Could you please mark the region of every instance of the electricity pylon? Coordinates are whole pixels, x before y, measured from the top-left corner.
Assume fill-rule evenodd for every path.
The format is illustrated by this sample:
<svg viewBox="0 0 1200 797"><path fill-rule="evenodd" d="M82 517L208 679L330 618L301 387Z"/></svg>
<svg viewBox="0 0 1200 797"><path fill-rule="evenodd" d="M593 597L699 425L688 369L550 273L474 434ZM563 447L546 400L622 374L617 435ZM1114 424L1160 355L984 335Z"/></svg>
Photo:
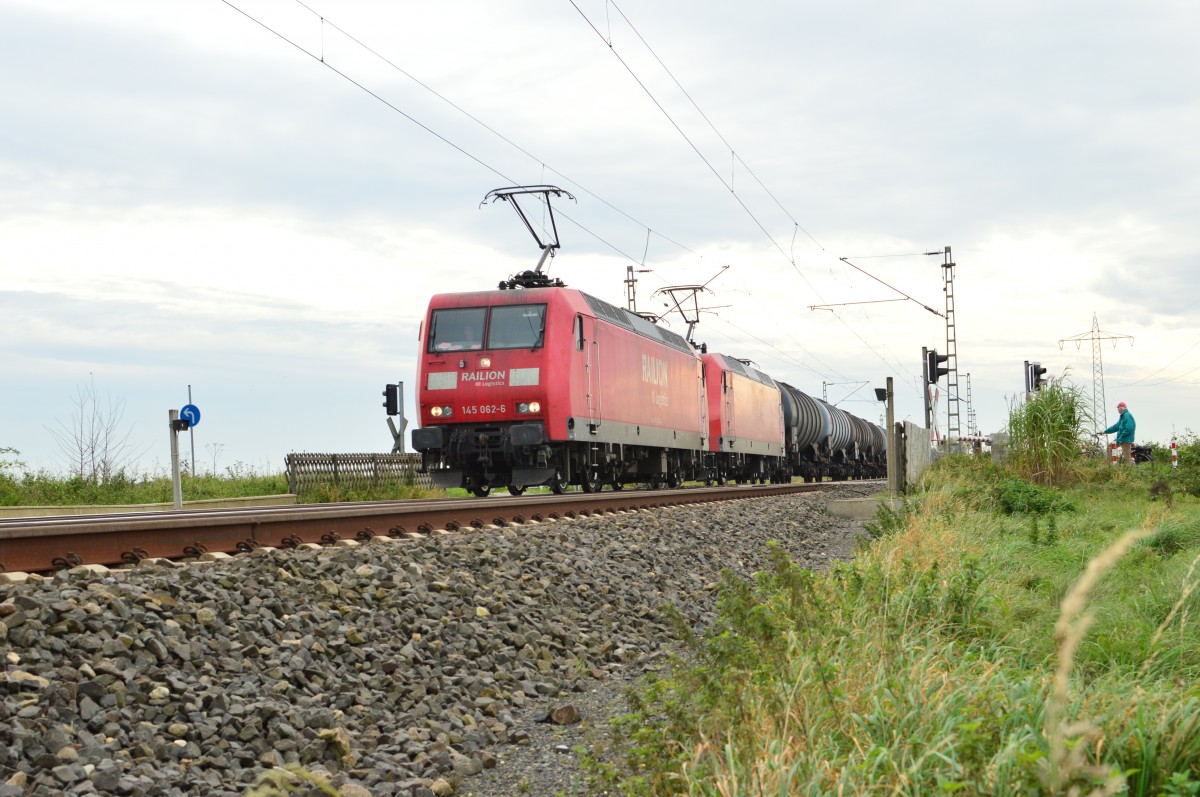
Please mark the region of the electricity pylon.
<svg viewBox="0 0 1200 797"><path fill-rule="evenodd" d="M1092 411L1093 421L1103 428L1108 428L1107 419L1101 341L1106 340L1116 341L1127 338L1132 346L1133 337L1128 335L1118 335L1100 330L1096 313L1094 313L1092 328L1090 332L1059 340L1058 343L1061 351L1064 343L1069 341L1074 342L1078 351L1084 340L1092 340L1093 374L1093 390Z"/></svg>

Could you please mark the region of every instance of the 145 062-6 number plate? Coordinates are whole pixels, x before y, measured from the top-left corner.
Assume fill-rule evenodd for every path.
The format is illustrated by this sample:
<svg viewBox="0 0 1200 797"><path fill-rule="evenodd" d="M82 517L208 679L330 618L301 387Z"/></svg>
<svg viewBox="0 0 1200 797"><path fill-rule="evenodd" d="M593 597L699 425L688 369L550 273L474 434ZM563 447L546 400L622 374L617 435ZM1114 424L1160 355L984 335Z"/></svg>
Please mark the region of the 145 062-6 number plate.
<svg viewBox="0 0 1200 797"><path fill-rule="evenodd" d="M484 404L482 405L466 405L462 407L462 415L486 415L506 413L507 409L506 404Z"/></svg>

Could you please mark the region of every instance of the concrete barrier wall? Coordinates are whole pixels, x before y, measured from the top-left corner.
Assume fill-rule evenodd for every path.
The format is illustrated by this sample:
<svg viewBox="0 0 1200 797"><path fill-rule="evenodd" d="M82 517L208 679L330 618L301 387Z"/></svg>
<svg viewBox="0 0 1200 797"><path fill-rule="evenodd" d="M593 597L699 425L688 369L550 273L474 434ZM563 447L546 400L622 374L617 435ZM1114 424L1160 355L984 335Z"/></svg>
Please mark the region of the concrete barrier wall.
<svg viewBox="0 0 1200 797"><path fill-rule="evenodd" d="M915 484L920 477L932 464L931 434L930 430L905 420L904 425L905 451L905 462L904 483L906 493L909 486Z"/></svg>

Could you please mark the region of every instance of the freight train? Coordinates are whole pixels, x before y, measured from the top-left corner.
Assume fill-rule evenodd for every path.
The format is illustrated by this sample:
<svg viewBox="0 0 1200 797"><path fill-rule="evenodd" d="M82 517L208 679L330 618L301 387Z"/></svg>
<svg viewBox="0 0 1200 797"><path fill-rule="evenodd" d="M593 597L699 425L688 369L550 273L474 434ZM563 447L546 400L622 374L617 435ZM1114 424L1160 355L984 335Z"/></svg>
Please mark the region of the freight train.
<svg viewBox="0 0 1200 797"><path fill-rule="evenodd" d="M574 485L587 492L636 484L675 488L685 481L755 483L886 477L886 438L881 428L777 380L734 357L709 351L651 320L544 276L539 266L502 282L496 290L434 295L421 325L417 399L420 427L412 433L413 448L422 455L422 468L440 488L462 487L481 497L500 487L518 495L531 486L547 485L558 494Z"/></svg>

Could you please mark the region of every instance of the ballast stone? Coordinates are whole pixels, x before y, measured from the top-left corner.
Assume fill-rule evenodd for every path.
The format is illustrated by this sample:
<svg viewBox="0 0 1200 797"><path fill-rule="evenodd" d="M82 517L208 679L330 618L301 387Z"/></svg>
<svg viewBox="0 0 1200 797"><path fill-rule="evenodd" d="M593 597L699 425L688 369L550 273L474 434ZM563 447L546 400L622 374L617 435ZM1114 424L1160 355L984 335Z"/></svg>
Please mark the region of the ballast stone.
<svg viewBox="0 0 1200 797"><path fill-rule="evenodd" d="M799 561L807 561L806 546L791 543L809 522L828 518L805 502L788 501L786 514L760 519L762 508L682 508L621 516L593 517L483 534L437 535L405 543L295 551L261 551L200 567L140 568L0 586L6 669L0 682L0 767L26 776L25 790L142 794L240 795L272 767L293 765L326 774L335 788L359 787L374 795L453 792L479 779L507 776L494 751L554 752L521 724L530 711L562 708L568 695L584 696L595 676L628 671L654 659L671 635L660 604L672 599L690 624L702 627L714 617L712 584L727 565L747 575L765 566L765 542L774 538ZM551 780L573 757L561 756L553 770L534 769L534 793L554 793L564 787Z"/></svg>

